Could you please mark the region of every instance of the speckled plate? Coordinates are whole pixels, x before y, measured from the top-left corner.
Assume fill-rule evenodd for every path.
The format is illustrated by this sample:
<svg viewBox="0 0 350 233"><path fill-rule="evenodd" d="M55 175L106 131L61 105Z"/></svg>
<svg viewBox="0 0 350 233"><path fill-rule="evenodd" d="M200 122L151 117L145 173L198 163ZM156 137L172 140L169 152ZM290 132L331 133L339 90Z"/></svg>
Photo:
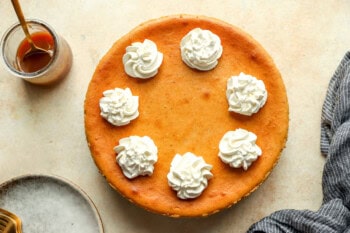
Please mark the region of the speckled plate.
<svg viewBox="0 0 350 233"><path fill-rule="evenodd" d="M84 191L74 184L60 177L43 175L28 175L12 179L0 185L0 207L8 210L14 213L20 217L22 221L23 232L48 233L68 232L71 233L103 233L103 226L98 212L94 204Z"/></svg>

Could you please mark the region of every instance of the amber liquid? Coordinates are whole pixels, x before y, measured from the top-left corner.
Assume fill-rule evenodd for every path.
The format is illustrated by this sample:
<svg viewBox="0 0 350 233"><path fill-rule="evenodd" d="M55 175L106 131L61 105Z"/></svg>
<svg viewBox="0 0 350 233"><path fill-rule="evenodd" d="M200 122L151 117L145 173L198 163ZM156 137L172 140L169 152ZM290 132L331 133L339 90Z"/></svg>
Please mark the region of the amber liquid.
<svg viewBox="0 0 350 233"><path fill-rule="evenodd" d="M17 62L19 70L24 72L29 73L35 72L40 70L47 66L50 62L52 58L50 53L42 52L38 52L30 53L30 55L26 55L29 50L31 50L31 46L25 38L20 44L17 51ZM34 44L38 47L43 49L49 51L54 49L54 39L49 33L45 32L38 32L31 34L31 36Z"/></svg>

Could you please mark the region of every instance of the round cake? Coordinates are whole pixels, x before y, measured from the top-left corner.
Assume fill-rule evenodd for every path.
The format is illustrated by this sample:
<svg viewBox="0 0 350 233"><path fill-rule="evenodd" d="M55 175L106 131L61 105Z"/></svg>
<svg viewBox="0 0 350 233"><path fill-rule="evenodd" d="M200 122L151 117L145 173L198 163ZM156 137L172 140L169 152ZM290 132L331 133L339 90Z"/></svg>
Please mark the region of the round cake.
<svg viewBox="0 0 350 233"><path fill-rule="evenodd" d="M267 177L276 164L285 145L288 131L289 113L286 91L282 78L272 59L262 46L249 35L238 28L222 21L204 16L177 15L159 18L143 23L115 42L111 48L98 64L87 91L84 107L86 136L93 159L101 174L106 178L107 182L123 196L132 202L152 212L174 217L186 217L205 216L215 213L236 203L254 191ZM197 198L181 199L170 186L167 177L175 154L184 154L189 152L199 156L212 166L211 171L212 176L203 192ZM117 154L114 148L119 145L119 141L130 136L150 137L158 149L158 158L154 165L153 174L138 177L131 179L125 176L116 159ZM209 30L221 39L222 53L215 68L204 71L189 67L182 59L180 45L182 38L195 28ZM249 116L230 111L226 93L228 79L233 76L237 76L242 72L253 76L264 82L268 96L265 104L258 112ZM257 135L256 144L261 148L261 154L248 169L230 167L219 158L219 144L225 134L236 129L244 129ZM162 63L154 77L143 79L130 77L124 70L123 59L127 47L136 42L142 42L146 40L153 41L163 56ZM139 99L138 116L128 124L115 126L102 117L99 102L104 92L116 88L129 89Z"/></svg>

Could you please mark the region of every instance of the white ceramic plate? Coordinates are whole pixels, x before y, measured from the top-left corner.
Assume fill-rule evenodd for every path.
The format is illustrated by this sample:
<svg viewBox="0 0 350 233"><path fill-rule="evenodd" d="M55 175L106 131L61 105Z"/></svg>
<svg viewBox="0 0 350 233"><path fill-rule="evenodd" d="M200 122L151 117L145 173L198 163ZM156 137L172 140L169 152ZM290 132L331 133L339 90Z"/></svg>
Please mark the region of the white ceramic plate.
<svg viewBox="0 0 350 233"><path fill-rule="evenodd" d="M48 233L103 233L103 226L99 215L95 206L89 197L79 187L60 177L43 175L28 175L12 179L0 185L0 207L14 213L20 217L22 221L23 232Z"/></svg>

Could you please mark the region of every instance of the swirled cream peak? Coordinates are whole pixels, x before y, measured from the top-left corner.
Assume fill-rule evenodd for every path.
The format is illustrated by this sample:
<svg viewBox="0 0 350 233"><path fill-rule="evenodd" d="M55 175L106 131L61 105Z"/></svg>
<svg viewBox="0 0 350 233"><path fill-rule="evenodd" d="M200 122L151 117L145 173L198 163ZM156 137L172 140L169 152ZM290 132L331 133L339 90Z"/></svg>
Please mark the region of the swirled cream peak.
<svg viewBox="0 0 350 233"><path fill-rule="evenodd" d="M171 163L170 171L167 176L169 185L172 189L176 191L178 198L183 199L195 198L199 196L208 185L208 180L214 177L210 171L212 169L212 165L207 164L202 157L194 155L193 153L188 152L183 155L176 154Z"/></svg>
<svg viewBox="0 0 350 233"><path fill-rule="evenodd" d="M161 64L163 60L163 54L157 50L156 44L152 40L145 39L143 43L139 42L135 42L126 48L126 52L123 57L123 62L125 71L130 77L145 79L150 78L156 75Z"/></svg>
<svg viewBox="0 0 350 233"><path fill-rule="evenodd" d="M243 129L237 129L234 131L229 131L224 135L219 144L219 156L222 161L232 167L237 168L241 167L246 171L252 163L262 154L260 147L256 144L257 136L253 133Z"/></svg>
<svg viewBox="0 0 350 233"><path fill-rule="evenodd" d="M199 28L195 28L185 35L181 41L180 47L182 60L190 67L203 71L207 71L213 69L218 63L218 59L221 57L223 49L221 45L221 41L219 37L215 34L208 30L203 30Z"/></svg>
<svg viewBox="0 0 350 233"><path fill-rule="evenodd" d="M227 86L226 95L229 105L229 111L231 111L245 115L251 116L253 114L258 112L260 108L262 108L266 102L267 98L267 92L264 84L262 80L258 80L253 76L245 74L242 72L237 76L233 76L228 79Z"/></svg>
<svg viewBox="0 0 350 233"><path fill-rule="evenodd" d="M139 116L138 107L138 96L133 96L129 88L124 89L118 88L114 88L116 89L107 90L103 92L104 96L100 99L99 103L101 112L100 115L110 123L117 126L122 126L130 123L130 121L135 119Z"/></svg>
<svg viewBox="0 0 350 233"><path fill-rule="evenodd" d="M132 179L140 175L144 176L147 175L149 176L153 174L154 165L157 161L158 157L158 150L152 139L147 136L142 137L136 136L132 136L120 139L119 141L119 145L114 148L115 152L117 153L116 160L119 165L122 169L123 173L127 178Z"/></svg>

